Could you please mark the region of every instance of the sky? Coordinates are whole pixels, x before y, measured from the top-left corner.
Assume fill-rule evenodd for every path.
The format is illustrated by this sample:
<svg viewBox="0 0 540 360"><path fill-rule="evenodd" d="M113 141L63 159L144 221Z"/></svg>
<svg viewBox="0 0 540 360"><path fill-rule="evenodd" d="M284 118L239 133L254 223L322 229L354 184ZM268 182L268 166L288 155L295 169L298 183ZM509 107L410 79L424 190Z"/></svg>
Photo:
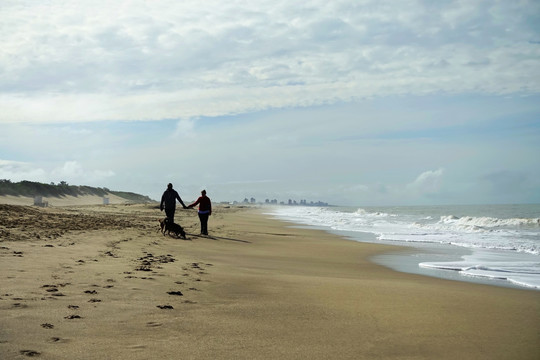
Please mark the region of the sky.
<svg viewBox="0 0 540 360"><path fill-rule="evenodd" d="M94 186L143 194L158 200L170 181L186 201L195 199L204 188L213 201L272 200L321 201L337 205L414 205L540 203L540 1L434 0L233 1L141 1L65 1L1 0L0 11L0 179Z"/></svg>

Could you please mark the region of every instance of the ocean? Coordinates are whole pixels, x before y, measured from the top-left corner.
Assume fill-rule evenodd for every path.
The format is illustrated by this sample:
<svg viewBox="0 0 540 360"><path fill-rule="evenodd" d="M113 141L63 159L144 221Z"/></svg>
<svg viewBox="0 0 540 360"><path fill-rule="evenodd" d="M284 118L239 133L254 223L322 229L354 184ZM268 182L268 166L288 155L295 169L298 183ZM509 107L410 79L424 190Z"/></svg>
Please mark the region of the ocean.
<svg viewBox="0 0 540 360"><path fill-rule="evenodd" d="M297 224L310 226L336 233L351 240L405 246L409 247L411 251L391 253L375 257L374 261L397 270L402 271L457 280L477 282L500 286L516 287L540 290L540 203L519 205L410 206L388 207L320 207L286 206L269 208L267 213L277 218Z"/></svg>

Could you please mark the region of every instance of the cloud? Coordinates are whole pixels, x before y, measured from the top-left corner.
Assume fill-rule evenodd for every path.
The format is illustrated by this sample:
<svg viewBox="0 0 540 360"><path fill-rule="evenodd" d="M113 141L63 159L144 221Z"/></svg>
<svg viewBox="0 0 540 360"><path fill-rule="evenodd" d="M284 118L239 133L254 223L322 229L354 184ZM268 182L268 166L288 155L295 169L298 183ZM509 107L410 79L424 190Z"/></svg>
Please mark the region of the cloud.
<svg viewBox="0 0 540 360"><path fill-rule="evenodd" d="M203 186L220 199L299 197L341 204L376 203L494 202L501 198L501 189L512 184L530 189L523 195L518 189L507 202L538 197L538 102L540 90L539 1L468 1L314 0L304 3L263 0L204 1L140 0L121 2L80 0L75 2L2 1L0 43L0 152L4 161L17 160L0 166L0 174L16 179L78 183L137 191L159 197L169 180L196 196ZM526 177L520 185L518 173ZM512 173L497 173L501 168Z"/></svg>
<svg viewBox="0 0 540 360"><path fill-rule="evenodd" d="M73 182L78 183L84 183L92 185L100 182L107 178L115 175L114 171L108 170L88 170L84 169L80 163L76 161L66 161L62 166L56 168L51 171L51 177L65 181L69 183Z"/></svg>
<svg viewBox="0 0 540 360"><path fill-rule="evenodd" d="M46 183L56 180L56 182L64 181L71 183L90 185L98 185L107 178L115 176L115 172L108 170L86 170L78 161L67 161L62 165L51 170L47 170L32 163L26 162L21 162L5 160L0 160L0 179L8 179L14 182L25 180Z"/></svg>
<svg viewBox="0 0 540 360"><path fill-rule="evenodd" d="M35 166L29 163L5 160L0 159L0 179L8 179L16 182L24 180L33 181L46 181L46 172L41 168Z"/></svg>
<svg viewBox="0 0 540 360"><path fill-rule="evenodd" d="M0 106L3 110L2 122L81 122L107 120L142 120L185 119L246 113L268 109L329 104L376 96L471 92L485 94L536 93L540 90L540 47L535 43L540 37L534 21L540 7L536 1L508 2L462 2L328 1L316 0L300 6L297 2L251 1L164 1L119 3L102 1L80 1L67 5L59 0L40 4L30 0L2 4L0 64Z"/></svg>
<svg viewBox="0 0 540 360"><path fill-rule="evenodd" d="M193 119L182 119L178 121L176 125L176 129L173 136L176 137L182 137L186 138L191 137L191 138L195 136L194 127L195 129L195 120Z"/></svg>
<svg viewBox="0 0 540 360"><path fill-rule="evenodd" d="M444 169L440 168L436 170L429 170L422 173L411 183L407 184L407 189L423 194L432 194L436 193L441 189L441 185L442 177L444 173Z"/></svg>
<svg viewBox="0 0 540 360"><path fill-rule="evenodd" d="M159 198L167 182L172 182L186 194L198 194L203 186L217 199L232 200L246 197L287 199L300 198L319 200L335 204L388 204L498 202L530 201L520 188L501 201L502 192L488 191L493 186L481 177L505 169L527 174L528 188L538 188L538 128L537 123L538 97L477 97L464 95L453 97L395 97L334 105L287 109L234 116L223 117L140 122L110 122L51 125L28 125L10 124L0 126L0 152L5 160L23 160L32 168L42 169L43 182L60 181L140 192ZM174 138L177 129L181 138Z"/></svg>
<svg viewBox="0 0 540 360"><path fill-rule="evenodd" d="M78 178L82 177L84 172L82 166L78 162L74 161L66 161L62 167L57 168L52 171L53 176L57 178L65 178L69 179Z"/></svg>

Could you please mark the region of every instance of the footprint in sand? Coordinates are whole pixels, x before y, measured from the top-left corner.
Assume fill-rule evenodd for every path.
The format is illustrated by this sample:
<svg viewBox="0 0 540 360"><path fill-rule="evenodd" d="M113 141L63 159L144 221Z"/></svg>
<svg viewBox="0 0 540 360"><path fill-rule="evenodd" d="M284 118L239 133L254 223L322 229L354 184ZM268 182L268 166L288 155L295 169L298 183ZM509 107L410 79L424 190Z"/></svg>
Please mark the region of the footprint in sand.
<svg viewBox="0 0 540 360"><path fill-rule="evenodd" d="M67 319L81 319L82 317L78 315L70 315L63 318Z"/></svg>
<svg viewBox="0 0 540 360"><path fill-rule="evenodd" d="M29 305L18 303L14 303L13 305L12 303L12 308L27 308L28 306Z"/></svg>
<svg viewBox="0 0 540 360"><path fill-rule="evenodd" d="M55 343L64 343L68 342L68 340L57 337L51 337L48 341L48 342Z"/></svg>
<svg viewBox="0 0 540 360"><path fill-rule="evenodd" d="M49 323L44 323L40 325L42 326L40 327L42 327L46 329L53 329L54 327L55 326Z"/></svg>
<svg viewBox="0 0 540 360"><path fill-rule="evenodd" d="M145 265L142 265L140 266L134 270L138 271L152 271L152 270L149 266Z"/></svg>
<svg viewBox="0 0 540 360"><path fill-rule="evenodd" d="M133 345L131 346L130 347L130 348L135 350L146 349L147 347L147 345Z"/></svg>
<svg viewBox="0 0 540 360"><path fill-rule="evenodd" d="M183 293L180 291L170 291L166 293L170 295L183 296Z"/></svg>
<svg viewBox="0 0 540 360"><path fill-rule="evenodd" d="M158 305L157 307L161 309L174 309L173 306L169 305Z"/></svg>
<svg viewBox="0 0 540 360"><path fill-rule="evenodd" d="M20 354L28 357L33 357L41 355L41 353L37 351L33 350L22 350L21 349Z"/></svg>

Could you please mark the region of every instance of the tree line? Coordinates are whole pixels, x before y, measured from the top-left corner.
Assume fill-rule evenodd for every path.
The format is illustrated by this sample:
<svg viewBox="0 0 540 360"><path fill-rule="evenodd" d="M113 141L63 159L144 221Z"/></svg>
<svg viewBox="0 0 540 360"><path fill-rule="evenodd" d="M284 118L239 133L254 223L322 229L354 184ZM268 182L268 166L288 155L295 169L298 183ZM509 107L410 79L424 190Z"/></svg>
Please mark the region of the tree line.
<svg viewBox="0 0 540 360"><path fill-rule="evenodd" d="M112 194L134 202L143 203L154 201L147 196L130 192L116 191L112 191L106 188L86 186L70 185L66 182L62 181L57 184L52 183L48 184L23 180L19 182L13 182L7 179L0 179L0 196L10 195L14 196L35 197L35 196L52 197L74 196L75 197L87 195L93 195L103 197Z"/></svg>

